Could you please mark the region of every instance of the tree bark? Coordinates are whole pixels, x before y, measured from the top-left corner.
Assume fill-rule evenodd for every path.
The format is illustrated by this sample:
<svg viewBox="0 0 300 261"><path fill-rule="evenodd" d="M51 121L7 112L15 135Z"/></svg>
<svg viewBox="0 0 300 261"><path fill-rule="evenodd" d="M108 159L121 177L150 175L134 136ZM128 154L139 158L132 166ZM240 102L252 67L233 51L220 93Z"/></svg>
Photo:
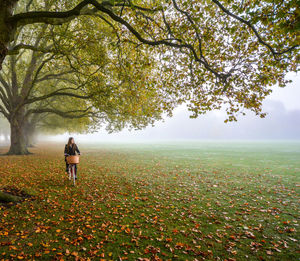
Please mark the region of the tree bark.
<svg viewBox="0 0 300 261"><path fill-rule="evenodd" d="M11 143L9 151L7 154L10 155L25 155L30 153L27 149L25 137L24 128L24 114L22 110L18 112L18 113L11 117L10 121L11 135L10 134L11 139Z"/></svg>
<svg viewBox="0 0 300 261"><path fill-rule="evenodd" d="M13 10L13 9L18 1L19 0L0 0L0 71L2 68L2 64L8 52L8 48L7 48L9 43L12 39L14 34L14 29L15 29L13 25L7 22L8 18L12 16Z"/></svg>

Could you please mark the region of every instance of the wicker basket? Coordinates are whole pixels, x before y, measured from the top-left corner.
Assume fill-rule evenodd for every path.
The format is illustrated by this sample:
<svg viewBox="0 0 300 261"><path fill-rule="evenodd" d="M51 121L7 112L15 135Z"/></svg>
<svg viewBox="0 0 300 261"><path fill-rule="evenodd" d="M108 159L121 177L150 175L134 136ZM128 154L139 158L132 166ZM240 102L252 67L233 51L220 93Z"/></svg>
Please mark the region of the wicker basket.
<svg viewBox="0 0 300 261"><path fill-rule="evenodd" d="M68 164L78 164L79 162L79 156L68 156L67 159Z"/></svg>

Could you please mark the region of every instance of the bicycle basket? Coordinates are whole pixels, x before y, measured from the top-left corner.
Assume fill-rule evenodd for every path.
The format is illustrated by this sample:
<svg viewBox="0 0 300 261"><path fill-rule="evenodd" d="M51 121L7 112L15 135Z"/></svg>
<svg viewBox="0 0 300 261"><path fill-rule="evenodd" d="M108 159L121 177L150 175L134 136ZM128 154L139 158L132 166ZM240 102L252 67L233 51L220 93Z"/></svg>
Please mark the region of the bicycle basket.
<svg viewBox="0 0 300 261"><path fill-rule="evenodd" d="M78 164L79 162L79 156L68 156L67 159L67 163L70 164Z"/></svg>

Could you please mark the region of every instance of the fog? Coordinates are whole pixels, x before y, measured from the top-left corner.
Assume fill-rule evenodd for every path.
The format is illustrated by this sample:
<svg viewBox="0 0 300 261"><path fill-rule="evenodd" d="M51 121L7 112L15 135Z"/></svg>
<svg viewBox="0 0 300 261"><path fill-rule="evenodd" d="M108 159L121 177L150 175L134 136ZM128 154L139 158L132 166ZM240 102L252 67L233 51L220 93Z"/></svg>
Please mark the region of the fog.
<svg viewBox="0 0 300 261"><path fill-rule="evenodd" d="M285 88L274 87L272 94L264 101L263 111L267 113L266 118L262 119L254 115L252 112L248 111L246 116L239 116L237 122L224 123L226 116L225 111L213 111L194 119L189 118L190 114L184 105L176 109L172 118L165 118L163 122L157 122L154 127L150 126L143 130L133 131L124 130L118 133L108 134L104 129L100 129L97 133L82 135L74 133L66 133L61 135L49 136L40 136L38 140L62 141L66 141L69 136L73 136L77 142L146 142L176 140L237 140L261 140L271 140L278 139L282 140L291 139L300 139L300 79L299 75L291 74L288 77L294 81ZM0 143L4 143L4 135L0 136Z"/></svg>
<svg viewBox="0 0 300 261"><path fill-rule="evenodd" d="M65 134L47 138L51 140L65 141L71 135L75 137L77 141L92 142L132 142L182 140L208 139L209 140L220 139L224 140L261 139L265 140L272 139L300 139L300 76L293 74L288 77L294 81L285 88L273 87L273 93L264 101L263 111L268 113L266 118L262 119L254 115L252 112L248 111L246 116L240 116L237 122L224 123L226 116L225 111L213 111L194 119L189 118L190 114L184 106L176 109L172 118L167 118L162 122L157 122L154 127L148 127L144 130L132 131L124 130L118 133L109 134L103 129L96 133L87 135Z"/></svg>

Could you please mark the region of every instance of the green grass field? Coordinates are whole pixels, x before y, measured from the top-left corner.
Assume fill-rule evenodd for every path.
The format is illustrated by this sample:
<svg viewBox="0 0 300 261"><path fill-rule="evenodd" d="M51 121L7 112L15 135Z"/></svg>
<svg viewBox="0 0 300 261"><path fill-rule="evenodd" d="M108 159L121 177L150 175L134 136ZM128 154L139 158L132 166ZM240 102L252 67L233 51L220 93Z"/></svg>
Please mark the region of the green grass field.
<svg viewBox="0 0 300 261"><path fill-rule="evenodd" d="M300 167L300 142L283 142L189 142L146 144L79 144L82 154L79 169L78 185L73 187L64 173L63 144L47 144L33 149L34 154L27 156L0 156L0 187L8 189L18 188L34 196L17 205L0 205L0 260L132 260L299 260L299 207ZM0 153L8 149L0 147Z"/></svg>

